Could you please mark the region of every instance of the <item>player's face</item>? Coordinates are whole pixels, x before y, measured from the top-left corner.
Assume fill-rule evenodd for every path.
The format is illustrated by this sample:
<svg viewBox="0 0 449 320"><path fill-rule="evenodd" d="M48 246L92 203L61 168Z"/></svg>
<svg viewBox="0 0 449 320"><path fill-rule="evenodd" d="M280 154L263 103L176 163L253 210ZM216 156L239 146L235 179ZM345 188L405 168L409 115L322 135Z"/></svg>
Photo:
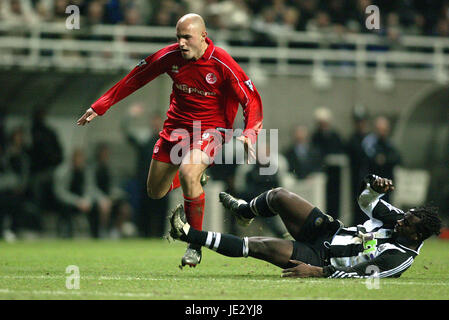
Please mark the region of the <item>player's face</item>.
<svg viewBox="0 0 449 320"><path fill-rule="evenodd" d="M397 221L396 226L395 224L394 231L396 232L400 235L404 236L412 240L417 240L417 233L416 226L414 226L422 220L409 211L404 214L404 215L403 219Z"/></svg>
<svg viewBox="0 0 449 320"><path fill-rule="evenodd" d="M177 36L177 41L180 47L183 58L187 60L196 60L200 58L204 52L203 51L203 46L206 36L205 31L201 32L198 27L193 24L182 23L177 26L176 30Z"/></svg>

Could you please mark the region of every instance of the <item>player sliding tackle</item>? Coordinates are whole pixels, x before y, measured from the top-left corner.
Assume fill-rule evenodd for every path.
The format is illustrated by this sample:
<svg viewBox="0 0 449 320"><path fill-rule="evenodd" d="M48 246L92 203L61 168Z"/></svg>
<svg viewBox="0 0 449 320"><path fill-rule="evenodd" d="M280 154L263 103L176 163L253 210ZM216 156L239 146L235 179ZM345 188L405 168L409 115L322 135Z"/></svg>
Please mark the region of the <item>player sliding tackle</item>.
<svg viewBox="0 0 449 320"><path fill-rule="evenodd" d="M86 125L99 115L103 115L109 108L163 73L167 73L173 79L173 85L169 108L163 129L159 134L160 138L155 145L147 179L147 188L148 196L154 199L160 199L170 191L181 186L183 191L185 212L188 223L197 230L202 230L205 201L203 186L205 170L212 162L224 139L216 139L217 135L221 138L225 138L224 129L231 129L240 103L242 106L245 119L245 128L242 135L238 139L243 142L250 162L255 156L254 146L258 134L262 127L262 104L259 94L249 78L228 53L218 47L208 38L204 21L198 14L187 14L179 19L176 26L177 43L167 46L143 60L124 78L116 84L93 104L78 121L78 125ZM201 246L189 245L182 259L182 265L196 266L201 260ZM172 155L171 151L178 151L180 144L185 151L180 162L177 154ZM199 137L195 137L194 128L196 124L201 125ZM216 134L204 134L214 130Z"/></svg>
<svg viewBox="0 0 449 320"><path fill-rule="evenodd" d="M398 277L409 268L420 251L424 240L440 233L441 223L435 208L424 207L411 209L405 212L380 199L384 194L394 189L393 181L373 175L364 178L364 187L358 199L359 206L367 215L368 219L363 225L347 228L339 221L335 220L301 197L282 188L266 191L248 203L243 200L235 198L224 192L220 193L220 200L225 208L230 210L241 224L249 225L256 216L267 217L279 215L295 241L264 237L237 237L233 235L202 231L197 230L185 221L182 204L177 207L170 218L171 227L170 234L173 238L204 246L230 257L251 257L269 262L283 269L282 277L318 277L341 278L360 278L372 276L373 270L377 271L377 277Z"/></svg>

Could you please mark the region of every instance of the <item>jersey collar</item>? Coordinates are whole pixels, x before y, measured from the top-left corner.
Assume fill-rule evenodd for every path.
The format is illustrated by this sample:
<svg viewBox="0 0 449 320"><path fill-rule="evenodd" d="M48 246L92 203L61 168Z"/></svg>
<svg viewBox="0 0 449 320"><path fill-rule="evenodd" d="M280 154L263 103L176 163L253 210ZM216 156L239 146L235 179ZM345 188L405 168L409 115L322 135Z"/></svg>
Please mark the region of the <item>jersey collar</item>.
<svg viewBox="0 0 449 320"><path fill-rule="evenodd" d="M206 38L205 40L208 45L208 46L205 52L199 60L209 60L212 56L213 53L215 49L215 47L211 39L207 37Z"/></svg>
<svg viewBox="0 0 449 320"><path fill-rule="evenodd" d="M397 241L398 246L399 246L404 249L412 252L416 254L417 255L419 255L421 247L423 246L423 242L418 246L416 250L414 250L406 246L401 244L398 242Z"/></svg>

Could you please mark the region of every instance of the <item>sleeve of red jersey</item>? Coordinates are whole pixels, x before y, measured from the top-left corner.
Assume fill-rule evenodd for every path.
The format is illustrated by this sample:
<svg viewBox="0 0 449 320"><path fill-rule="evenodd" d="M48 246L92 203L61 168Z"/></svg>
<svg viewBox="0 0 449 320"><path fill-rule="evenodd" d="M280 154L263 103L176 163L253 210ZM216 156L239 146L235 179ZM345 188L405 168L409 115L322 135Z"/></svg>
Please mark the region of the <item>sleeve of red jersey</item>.
<svg viewBox="0 0 449 320"><path fill-rule="evenodd" d="M176 50L166 47L151 55L144 59L127 75L100 97L96 102L91 105L91 107L98 115L102 115L112 106L128 96L161 74L165 72L168 65L165 61L168 54Z"/></svg>
<svg viewBox="0 0 449 320"><path fill-rule="evenodd" d="M263 116L263 110L261 98L255 86L238 64L234 60L230 65L230 80L231 86L237 98L242 106L245 124L243 135L249 138L254 145L257 139L258 134L262 128Z"/></svg>

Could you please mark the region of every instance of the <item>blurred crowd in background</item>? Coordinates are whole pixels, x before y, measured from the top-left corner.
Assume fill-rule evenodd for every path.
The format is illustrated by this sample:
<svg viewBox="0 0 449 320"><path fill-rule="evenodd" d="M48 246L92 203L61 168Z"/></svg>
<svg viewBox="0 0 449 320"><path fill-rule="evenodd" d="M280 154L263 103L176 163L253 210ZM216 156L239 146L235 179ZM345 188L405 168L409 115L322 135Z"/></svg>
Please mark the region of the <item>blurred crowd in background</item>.
<svg viewBox="0 0 449 320"><path fill-rule="evenodd" d="M45 235L54 232L56 236L70 238L74 236L79 228L76 224L81 216L87 223L90 236L97 238L118 238L130 236L151 237L164 237L168 209L168 196L158 201L147 197L146 180L153 148L163 124L163 116L157 113L151 114L147 128L136 135L135 121L144 115L144 105L131 105L126 117L122 119L121 128L123 136L135 151L134 173L124 179L119 179L118 170L111 164L110 147L107 143L99 143L88 150L81 148L70 150L68 158L64 158L63 147L56 131L48 123L45 108L35 108L30 127L20 126L5 130L6 114L0 114L0 230L5 238L12 239L23 234ZM352 184L353 223L361 223L366 217L358 208L356 200L362 178L369 173L375 173L381 176L394 179L394 167L401 164L400 155L390 139L390 121L381 115L371 119L363 108L355 108L353 116L354 123L353 134L345 140L332 124L333 116L328 108L316 108L315 123L310 127L299 125L291 129L290 144L285 150L280 150L276 158L282 158L287 165L288 172L298 180L303 180L320 171L327 176L326 195L327 212L339 218L340 168L325 160L327 156L338 154L347 155L350 161ZM280 170L273 175L260 175L259 167L266 164L257 163L249 168L244 178L244 190L236 190L235 182L238 164L227 164L211 166L207 171L212 180L223 181L226 191L244 199L249 200L268 189L280 186ZM277 228L273 221L273 225L266 225L278 236L284 236L282 228ZM54 218L55 230L46 230L49 216Z"/></svg>
<svg viewBox="0 0 449 320"><path fill-rule="evenodd" d="M126 236L159 237L164 236L168 206L168 199L152 200L146 194L146 180L153 148L163 123L164 115L152 114L146 136L136 135L130 130L133 120L142 115L142 107L133 106L121 125L123 135L135 151L135 173L126 179L118 179L117 170L110 163L110 146L106 143L99 143L94 150L74 149L66 159L57 133L46 121L46 109L38 107L34 110L30 127L21 126L5 131L7 113L0 113L0 237L12 239L26 230L42 235L48 232L45 222L49 214L55 216L56 236L71 238L75 235L77 216L87 217L90 235L96 238L118 238ZM338 34L371 32L365 28L366 7L373 4L380 8L381 30L373 31L394 40L403 35L449 36L449 0L443 0L229 0L0 0L0 21L22 24L64 21L69 17L66 8L70 5L77 5L80 9L82 25L93 26L98 24L163 26L174 27L179 17L188 12L195 12L204 16L208 29L246 31L253 35L253 44L270 45L268 34L280 34L291 31L313 31ZM361 179L368 173L375 173L381 176L394 179L393 168L401 164L401 157L390 139L391 124L388 118L380 116L372 118L361 108L355 108L353 116L354 123L353 134L347 139L343 138L333 125L329 109L317 108L314 126L298 125L291 129L290 135L281 138L291 140L290 146L279 155L288 165L288 171L300 181L319 171L327 176L326 206L329 213L339 217L340 168L327 162L329 155L346 155L350 161L353 211L353 224L361 223L365 216L358 208L355 200ZM271 176L260 176L257 164L245 175L245 192L235 189L236 165L219 165L211 167L208 172L212 179L224 181L227 191L247 200L270 188L280 186L279 173Z"/></svg>
<svg viewBox="0 0 449 320"><path fill-rule="evenodd" d="M156 0L2 0L0 4L0 20L23 23L37 23L41 21L64 21L68 16L65 9L70 5L77 5L80 10L83 24L91 25L104 24L167 26L173 27L183 14L193 12L203 15L210 29L250 30L256 34L270 32L278 33L291 30L302 31L316 31L342 33L353 32L368 32L365 23L367 16L365 8L372 4L379 7L381 18L381 29L376 32L396 39L402 34L418 35L449 36L449 1L445 0L284 0L168 0L161 1Z"/></svg>

